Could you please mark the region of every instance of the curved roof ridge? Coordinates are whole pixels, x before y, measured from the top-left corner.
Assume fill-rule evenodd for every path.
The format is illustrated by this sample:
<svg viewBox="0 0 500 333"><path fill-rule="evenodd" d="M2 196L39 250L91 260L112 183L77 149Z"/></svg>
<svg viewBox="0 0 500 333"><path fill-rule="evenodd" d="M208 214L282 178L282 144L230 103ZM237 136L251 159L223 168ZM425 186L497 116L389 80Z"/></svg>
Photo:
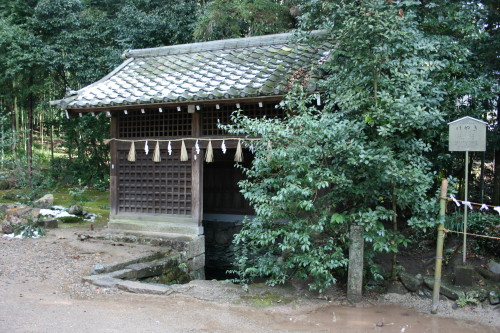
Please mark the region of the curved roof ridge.
<svg viewBox="0 0 500 333"><path fill-rule="evenodd" d="M237 38L204 42L192 43L150 48L126 50L122 55L122 59L160 56L182 54L197 52L221 50L243 48L263 46L280 44L284 44L291 41L295 33L284 33L260 36L241 38ZM309 32L316 37L324 34L324 31L317 30Z"/></svg>

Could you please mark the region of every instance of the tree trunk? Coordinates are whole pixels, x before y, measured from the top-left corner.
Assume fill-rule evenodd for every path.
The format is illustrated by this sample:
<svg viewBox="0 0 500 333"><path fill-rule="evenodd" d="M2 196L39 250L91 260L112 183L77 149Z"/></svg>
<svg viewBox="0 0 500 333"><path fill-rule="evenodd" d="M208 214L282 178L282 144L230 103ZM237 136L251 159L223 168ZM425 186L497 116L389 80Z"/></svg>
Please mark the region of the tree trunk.
<svg viewBox="0 0 500 333"><path fill-rule="evenodd" d="M392 200L392 208L394 213L393 220L393 231L396 233L398 230L397 215L397 209L396 192L394 182L391 182ZM395 281L397 277L397 272L396 268L397 264L397 253L393 251L392 257L391 278L391 279Z"/></svg>
<svg viewBox="0 0 500 333"><path fill-rule="evenodd" d="M496 143L494 154L494 176L493 197L493 205L497 206L500 205L500 139ZM497 106L496 119L497 120L496 127L497 135L500 136L500 97L498 97L496 105Z"/></svg>
<svg viewBox="0 0 500 333"><path fill-rule="evenodd" d="M11 136L12 134L12 146L13 162L17 162L17 138L16 131L18 127L17 111L17 107L16 98L14 98L14 105L11 112L11 117L12 131Z"/></svg>
<svg viewBox="0 0 500 333"><path fill-rule="evenodd" d="M34 97L32 92L30 92L29 97L28 120L28 143L27 147L28 167L28 173L29 183L30 189L32 186L32 158L33 138L33 131L34 127L33 120L33 114L34 100L33 102ZM30 84L32 87L32 82L33 80L31 76L30 80Z"/></svg>
<svg viewBox="0 0 500 333"><path fill-rule="evenodd" d="M4 122L3 118L0 118L0 135L1 139L0 146L1 149L0 154L1 152L0 159L0 170L4 171L4 162L5 150L4 146L5 142L4 131ZM0 99L0 113L3 109L3 100Z"/></svg>

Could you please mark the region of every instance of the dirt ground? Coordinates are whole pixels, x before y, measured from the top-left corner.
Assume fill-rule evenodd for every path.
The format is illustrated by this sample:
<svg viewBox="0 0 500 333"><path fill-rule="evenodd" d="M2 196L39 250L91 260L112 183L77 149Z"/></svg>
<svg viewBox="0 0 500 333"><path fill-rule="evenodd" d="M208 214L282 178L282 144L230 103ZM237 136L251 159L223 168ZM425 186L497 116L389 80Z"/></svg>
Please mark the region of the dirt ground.
<svg viewBox="0 0 500 333"><path fill-rule="evenodd" d="M499 310L475 308L452 310L449 302L440 305L446 318L429 314L430 300L402 296L366 300L354 307L348 304L342 291L334 291L322 296L312 294L299 285L294 285L283 288L270 288L259 285L252 287L248 294L239 287L223 281L193 281L178 288L168 296L137 295L107 288L100 288L82 283L81 278L89 273L94 265L114 262L156 251L154 247L106 242L84 242L77 240L75 230L67 229L49 230L48 236L37 239L7 239L0 236L0 332L349 332L500 332Z"/></svg>

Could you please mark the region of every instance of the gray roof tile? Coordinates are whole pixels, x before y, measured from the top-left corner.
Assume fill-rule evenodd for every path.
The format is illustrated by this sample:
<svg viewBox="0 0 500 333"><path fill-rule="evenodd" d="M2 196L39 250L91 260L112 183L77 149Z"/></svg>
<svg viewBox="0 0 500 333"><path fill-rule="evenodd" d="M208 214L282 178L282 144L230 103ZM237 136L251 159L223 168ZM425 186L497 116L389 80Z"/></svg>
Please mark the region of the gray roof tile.
<svg viewBox="0 0 500 333"><path fill-rule="evenodd" d="M286 93L287 81L295 71L306 65L316 65L321 58L325 57L331 45L327 43L316 49L304 44L295 44L291 42L292 34L274 35L172 46L148 49L130 50L123 55L128 59L107 76L93 84L79 90L76 94L59 101L60 106L67 109L79 109L120 105L146 104L153 103L216 99L226 99L242 97L259 97Z"/></svg>

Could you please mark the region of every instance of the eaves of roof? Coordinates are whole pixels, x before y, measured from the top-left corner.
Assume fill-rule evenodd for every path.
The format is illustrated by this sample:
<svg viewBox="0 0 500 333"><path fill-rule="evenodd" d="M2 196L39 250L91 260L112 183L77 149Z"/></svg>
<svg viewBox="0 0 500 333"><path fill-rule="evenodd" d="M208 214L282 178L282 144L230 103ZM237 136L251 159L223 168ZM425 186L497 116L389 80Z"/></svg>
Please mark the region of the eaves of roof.
<svg viewBox="0 0 500 333"><path fill-rule="evenodd" d="M123 54L124 62L100 80L52 103L64 109L80 112L95 109L139 106L143 105L217 101L252 98L264 98L280 96L286 93L289 79L299 70L305 69L308 73L328 56L332 44L325 42L315 46L293 42L293 34L281 34L180 45L127 51ZM313 78L308 88L312 91L316 88ZM312 35L321 36L324 32L316 31Z"/></svg>

